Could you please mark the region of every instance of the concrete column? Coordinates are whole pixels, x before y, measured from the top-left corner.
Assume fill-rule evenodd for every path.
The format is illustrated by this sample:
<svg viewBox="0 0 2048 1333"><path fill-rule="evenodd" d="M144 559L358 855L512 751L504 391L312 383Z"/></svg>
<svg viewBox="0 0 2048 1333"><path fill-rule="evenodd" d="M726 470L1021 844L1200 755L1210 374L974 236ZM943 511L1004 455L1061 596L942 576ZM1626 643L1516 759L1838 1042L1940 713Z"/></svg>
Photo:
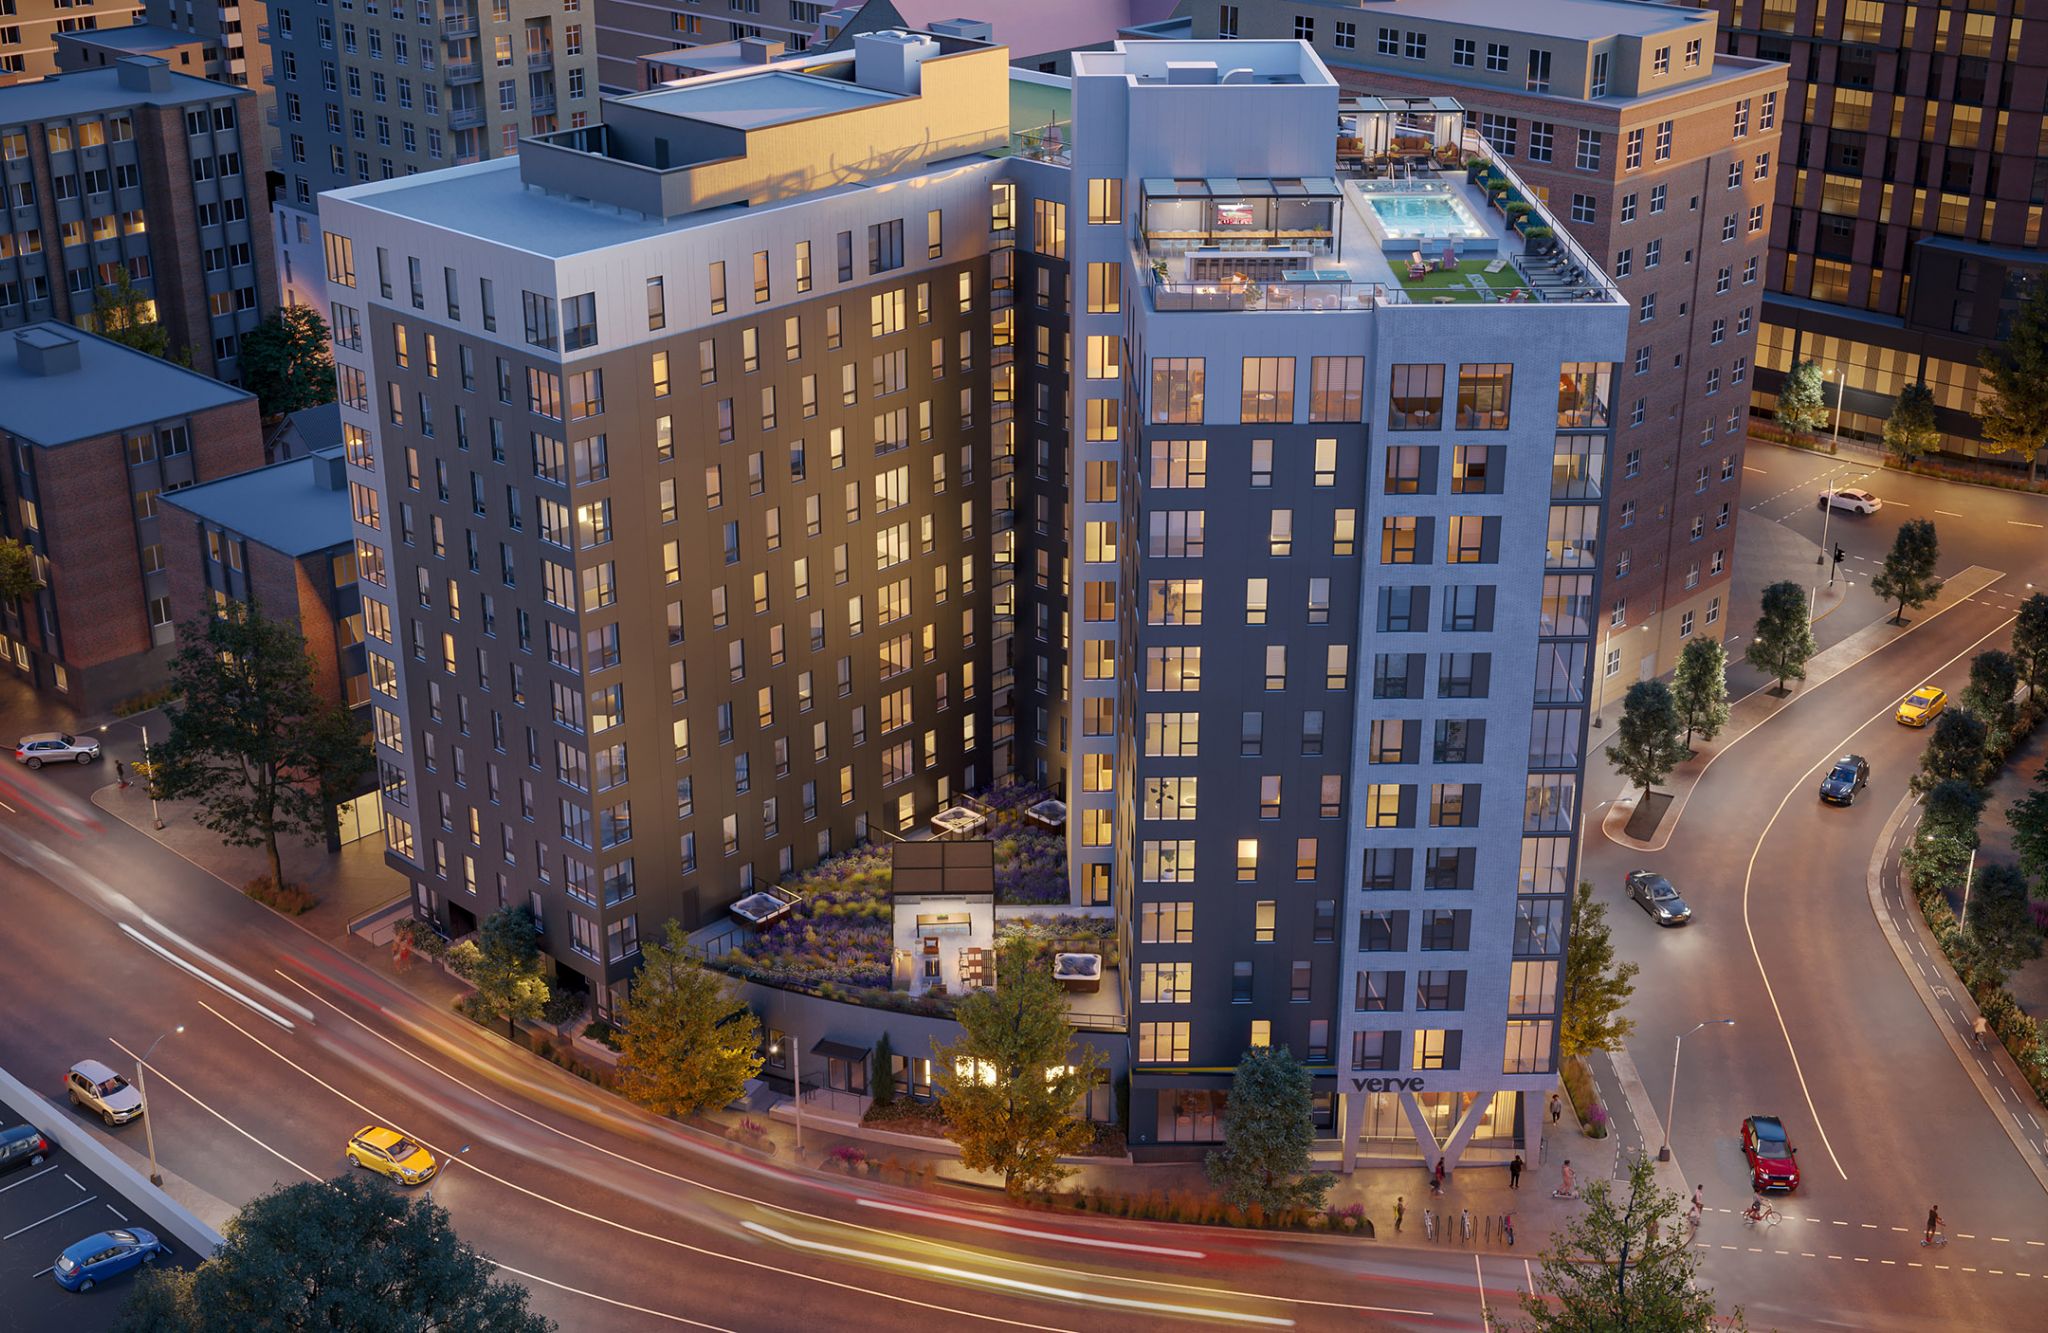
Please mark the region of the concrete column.
<svg viewBox="0 0 2048 1333"><path fill-rule="evenodd" d="M1424 1158L1423 1165L1426 1172L1433 1172L1435 1164L1440 1154L1438 1142L1429 1126L1427 1118L1414 1094L1403 1089L1399 1094L1402 1106Z"/></svg>
<svg viewBox="0 0 2048 1333"><path fill-rule="evenodd" d="M1462 1152L1489 1108L1495 1093L1477 1094L1456 1125L1443 1151L1447 1174L1456 1168Z"/></svg>
<svg viewBox="0 0 2048 1333"><path fill-rule="evenodd" d="M1349 1175L1355 1172L1359 1141L1361 1136L1368 1103L1369 1094L1362 1092L1340 1094L1342 1112L1340 1117L1341 1131L1344 1138L1342 1164L1342 1174Z"/></svg>

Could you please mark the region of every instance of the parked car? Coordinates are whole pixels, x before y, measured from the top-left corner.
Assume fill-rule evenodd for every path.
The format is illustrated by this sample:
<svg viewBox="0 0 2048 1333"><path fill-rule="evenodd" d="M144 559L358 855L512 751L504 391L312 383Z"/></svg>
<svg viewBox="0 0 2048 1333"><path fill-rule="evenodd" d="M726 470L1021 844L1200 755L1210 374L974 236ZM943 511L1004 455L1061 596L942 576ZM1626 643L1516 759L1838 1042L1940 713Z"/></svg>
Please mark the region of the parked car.
<svg viewBox="0 0 2048 1333"><path fill-rule="evenodd" d="M1943 689L1929 685L1923 685L1907 696L1897 710L1896 719L1899 723L1911 727L1925 727L1945 710L1948 695Z"/></svg>
<svg viewBox="0 0 2048 1333"><path fill-rule="evenodd" d="M66 733L51 732L34 734L22 737L15 750L15 759L33 769L39 769L47 763L70 762L85 764L97 761L101 756L101 746L97 739L75 737Z"/></svg>
<svg viewBox="0 0 2048 1333"><path fill-rule="evenodd" d="M1800 1173L1795 1158L1796 1148L1791 1145L1781 1120L1774 1116L1751 1115L1743 1121L1741 1135L1742 1148L1752 1174L1752 1187L1755 1193L1790 1192L1800 1184Z"/></svg>
<svg viewBox="0 0 2048 1333"><path fill-rule="evenodd" d="M1867 761L1861 756L1852 753L1841 756L1820 783L1819 794L1823 801L1846 806L1853 804L1857 792L1867 785L1870 771Z"/></svg>
<svg viewBox="0 0 2048 1333"><path fill-rule="evenodd" d="M1691 910L1667 878L1649 870L1639 869L1628 872L1625 878L1626 895L1636 901L1661 927L1688 924L1692 915Z"/></svg>
<svg viewBox="0 0 2048 1333"><path fill-rule="evenodd" d="M352 1164L388 1176L405 1184L421 1184L432 1178L439 1168L432 1154L394 1129L372 1124L361 1129L350 1140L345 1153Z"/></svg>
<svg viewBox="0 0 2048 1333"><path fill-rule="evenodd" d="M74 1065L66 1076L67 1093L73 1105L96 1112L109 1127L127 1123L145 1113L142 1095L114 1070L100 1061L88 1059Z"/></svg>
<svg viewBox="0 0 2048 1333"><path fill-rule="evenodd" d="M0 1172L18 1167L40 1165L53 1150L50 1140L32 1125L20 1125L0 1131Z"/></svg>
<svg viewBox="0 0 2048 1333"><path fill-rule="evenodd" d="M52 1271L57 1282L67 1290L84 1293L103 1281L154 1260L169 1250L152 1232L140 1227L110 1230L89 1236L66 1248L57 1259Z"/></svg>
<svg viewBox="0 0 2048 1333"><path fill-rule="evenodd" d="M1882 501L1870 491L1852 488L1844 488L1820 492L1816 506L1821 509L1832 509L1862 514L1872 514L1882 508Z"/></svg>

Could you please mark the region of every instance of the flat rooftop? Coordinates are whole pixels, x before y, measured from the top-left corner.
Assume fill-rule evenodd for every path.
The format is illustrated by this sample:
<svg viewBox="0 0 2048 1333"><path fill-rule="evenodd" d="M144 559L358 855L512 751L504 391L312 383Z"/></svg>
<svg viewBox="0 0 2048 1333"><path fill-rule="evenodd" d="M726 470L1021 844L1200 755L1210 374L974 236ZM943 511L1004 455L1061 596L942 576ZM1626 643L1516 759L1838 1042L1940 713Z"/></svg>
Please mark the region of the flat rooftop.
<svg viewBox="0 0 2048 1333"><path fill-rule="evenodd" d="M65 324L46 321L0 334L0 429L42 446L54 446L120 432L129 428L253 398L248 393L172 363ZM78 349L79 368L44 375L22 363L20 340L23 336L47 346L72 340ZM43 86L31 83L0 92Z"/></svg>
<svg viewBox="0 0 2048 1333"><path fill-rule="evenodd" d="M185 488L162 497L163 501L283 554L298 557L353 543L352 516L347 491L326 486L322 481L339 457L339 451L328 450Z"/></svg>
<svg viewBox="0 0 2048 1333"><path fill-rule="evenodd" d="M93 47L122 50L147 54L165 49L190 45L203 45L206 39L194 33L184 33L170 27L144 23L137 23L126 27L98 29L61 35Z"/></svg>
<svg viewBox="0 0 2048 1333"><path fill-rule="evenodd" d="M112 65L51 76L40 80L0 87L0 124L16 124L109 111L137 105L172 106L236 96L253 96L251 90L167 70L168 88L154 91L125 85L119 67ZM80 35L98 37L103 33Z"/></svg>
<svg viewBox="0 0 2048 1333"><path fill-rule="evenodd" d="M1649 36L1700 25L1713 29L1716 11L1682 8L1655 0L1543 0L1537 5L1524 0L1377 0L1362 8L1369 17L1422 21L1584 41L1624 35Z"/></svg>
<svg viewBox="0 0 2048 1333"><path fill-rule="evenodd" d="M777 125L896 100L904 96L851 83L787 71L772 69L751 77L692 82L639 94L625 100L635 106L744 131Z"/></svg>

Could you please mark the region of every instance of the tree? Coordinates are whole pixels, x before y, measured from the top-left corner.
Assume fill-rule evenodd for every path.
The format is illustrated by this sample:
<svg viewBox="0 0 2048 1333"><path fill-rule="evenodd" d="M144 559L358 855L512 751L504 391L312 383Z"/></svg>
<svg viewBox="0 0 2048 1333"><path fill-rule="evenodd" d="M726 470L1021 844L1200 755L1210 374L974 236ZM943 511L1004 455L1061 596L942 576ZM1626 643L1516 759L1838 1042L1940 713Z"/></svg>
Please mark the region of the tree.
<svg viewBox="0 0 2048 1333"><path fill-rule="evenodd" d="M896 1080L893 1064L893 1050L888 1033L882 1033L877 1038L872 1051L872 1071L869 1090L872 1103L877 1106L890 1106L896 1099Z"/></svg>
<svg viewBox="0 0 2048 1333"><path fill-rule="evenodd" d="M224 1228L226 1245L191 1271L159 1266L146 1273L116 1325L125 1333L270 1333L277 1330L349 1329L352 1333L410 1333L428 1329L467 1333L548 1333L555 1324L527 1308L528 1290L515 1283L496 1281L493 1261L458 1239L446 1211L427 1193L406 1195L364 1174L279 1186L249 1202Z"/></svg>
<svg viewBox="0 0 2048 1333"><path fill-rule="evenodd" d="M1228 1099L1223 1146L1207 1155L1205 1171L1230 1205L1247 1210L1256 1207L1270 1214L1290 1209L1320 1207L1334 1178L1312 1171L1311 1153L1315 1137L1311 1076L1285 1045L1246 1049L1234 1072Z"/></svg>
<svg viewBox="0 0 2048 1333"><path fill-rule="evenodd" d="M728 1105L740 1096L761 1067L761 1025L755 1014L737 998L727 977L698 963L678 922L669 921L662 943L642 943L642 959L632 981L629 1000L621 1010L621 1092L662 1115L686 1117Z"/></svg>
<svg viewBox="0 0 2048 1333"><path fill-rule="evenodd" d="M1614 741L1605 750L1617 771L1648 794L1655 784L1662 781L1676 764L1688 756L1689 751L1681 737L1681 719L1671 691L1662 681L1650 680L1633 683L1626 694Z"/></svg>
<svg viewBox="0 0 2048 1333"><path fill-rule="evenodd" d="M0 601L11 602L30 597L44 585L37 572L34 551L19 540L9 537L0 537Z"/></svg>
<svg viewBox="0 0 2048 1333"><path fill-rule="evenodd" d="M2037 774L2034 787L2007 808L2007 819L2013 831L2012 845L2021 870L2035 884L2037 895L2048 899L2048 766Z"/></svg>
<svg viewBox="0 0 2048 1333"><path fill-rule="evenodd" d="M1910 462L1940 447L1944 433L1936 421L1934 396L1924 384L1910 383L1903 386L1883 427L1883 441L1892 456L1902 462Z"/></svg>
<svg viewBox="0 0 2048 1333"><path fill-rule="evenodd" d="M1045 967L1031 963L1026 952L1014 945L1005 950L999 964L1000 986L964 997L954 1012L963 1034L959 1041L935 1051L935 1078L944 1095L939 1100L950 1135L960 1147L963 1164L970 1169L1001 1172L1006 1191L1014 1197L1055 1184L1068 1173L1057 1162L1092 1142L1093 1126L1073 1116L1074 1109L1093 1084L1104 1059L1100 1051L1078 1043L1067 1019L1064 994Z"/></svg>
<svg viewBox="0 0 2048 1333"><path fill-rule="evenodd" d="M1658 1333L1707 1333L1711 1330L1747 1328L1739 1308L1726 1317L1717 1315L1712 1295L1696 1282L1697 1255L1679 1227L1680 1197L1655 1185L1653 1165L1645 1155L1631 1159L1626 1190L1618 1196L1613 1181L1594 1179L1582 1188L1586 1206L1569 1212L1564 1226L1542 1253L1534 1291L1521 1297L1526 1329L1536 1333L1625 1333L1629 1330L1654 1330Z"/></svg>
<svg viewBox="0 0 2048 1333"><path fill-rule="evenodd" d="M1985 445L1991 452L2024 454L2028 461L2028 486L2035 482L2039 450L2048 435L2048 287L2037 281L2013 318L2005 341L1979 355L1983 372L1978 419Z"/></svg>
<svg viewBox="0 0 2048 1333"><path fill-rule="evenodd" d="M1793 366L1781 381L1775 414L1778 422L1789 430L1810 435L1827 421L1828 415L1823 374L1818 364L1812 361L1803 361Z"/></svg>
<svg viewBox="0 0 2048 1333"><path fill-rule="evenodd" d="M335 368L329 348L329 330L325 321L309 306L286 306L243 336L237 358L244 387L258 395L262 415L272 418L336 400Z"/></svg>
<svg viewBox="0 0 2048 1333"><path fill-rule="evenodd" d="M1761 612L1752 637L1743 652L1746 663L1776 678L1778 691L1783 694L1788 680L1805 678L1807 662L1816 650L1806 594L1795 582L1783 581L1766 586L1761 595Z"/></svg>
<svg viewBox="0 0 2048 1333"><path fill-rule="evenodd" d="M1671 691L1684 730L1684 745L1689 752L1695 731L1704 740L1712 741L1728 722L1730 714L1726 681L1726 654L1724 646L1716 639L1695 636L1688 641L1676 666Z"/></svg>
<svg viewBox="0 0 2048 1333"><path fill-rule="evenodd" d="M2048 593L2035 593L2020 606L2013 630L2012 655L2021 677L2032 694L2038 693L2042 686L2048 683Z"/></svg>
<svg viewBox="0 0 2048 1333"><path fill-rule="evenodd" d="M1978 654L1972 661L1969 684L1962 694L1962 707L1984 722L1987 730L1987 745L1995 753L2004 753L2012 744L2012 733L2017 721L2018 670L2013 658L2004 651L1994 649Z"/></svg>
<svg viewBox="0 0 2048 1333"><path fill-rule="evenodd" d="M152 298L133 286L125 267L120 270L115 283L99 287L93 296L92 327L103 336L146 354L164 359L172 359L169 332L157 317Z"/></svg>
<svg viewBox="0 0 2048 1333"><path fill-rule="evenodd" d="M2041 956L2043 936L2030 911L2027 879L2015 868L2000 864L1985 864L1978 866L1969 904L1965 944L1970 980L1975 987L1999 987L2028 960Z"/></svg>
<svg viewBox="0 0 2048 1333"><path fill-rule="evenodd" d="M1907 608L1918 609L1940 592L1944 582L1934 575L1940 549L1935 527L1930 519L1912 519L1903 523L1878 575L1872 581L1871 588L1882 600L1898 601L1899 607L1891 622L1899 625Z"/></svg>
<svg viewBox="0 0 2048 1333"><path fill-rule="evenodd" d="M1925 792L1920 830L1922 834L1953 839L1966 850L1977 846L1979 821L1988 797L1985 790L1959 778L1948 778L1937 783Z"/></svg>
<svg viewBox="0 0 2048 1333"><path fill-rule="evenodd" d="M266 618L255 604L229 601L221 613L189 622L179 633L180 646L170 667L171 689L183 702L170 716L170 735L152 751L151 789L162 800L195 800L194 820L235 846L266 848L275 885L284 885L278 841L280 834L315 836L328 831L337 792L345 792L369 766L373 753L348 710L318 694L304 639L294 625Z"/></svg>
<svg viewBox="0 0 2048 1333"><path fill-rule="evenodd" d="M1574 899L1571 929L1567 949L1560 1026L1560 1053L1566 1060L1577 1060L1593 1050L1616 1050L1634 1030L1634 1021L1621 1015L1633 992L1633 979L1641 969L1635 962L1617 964L1604 904L1595 901L1592 883L1581 881Z"/></svg>
<svg viewBox="0 0 2048 1333"><path fill-rule="evenodd" d="M464 1001L466 1009L479 1019L505 1020L509 1036L516 1036L516 1020L540 1018L549 997L549 986L541 971L537 922L530 907L524 904L499 909L485 918L478 933L482 943L467 939L450 951L450 965L475 987L475 993Z"/></svg>
<svg viewBox="0 0 2048 1333"><path fill-rule="evenodd" d="M1987 767L1986 730L1983 722L1965 710L1953 709L1941 714L1922 756L1920 769L1910 783L1916 791L1927 791L1946 780L1956 780L1980 787Z"/></svg>

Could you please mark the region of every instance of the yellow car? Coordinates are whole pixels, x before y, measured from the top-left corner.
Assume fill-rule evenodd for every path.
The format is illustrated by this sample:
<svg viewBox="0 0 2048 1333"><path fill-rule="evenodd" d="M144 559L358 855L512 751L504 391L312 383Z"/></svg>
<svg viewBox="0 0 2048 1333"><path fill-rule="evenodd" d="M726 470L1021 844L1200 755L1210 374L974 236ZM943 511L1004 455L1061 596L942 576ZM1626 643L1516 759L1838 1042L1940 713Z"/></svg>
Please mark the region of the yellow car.
<svg viewBox="0 0 2048 1333"><path fill-rule="evenodd" d="M1896 719L1901 724L1912 727L1924 727L1945 710L1947 699L1945 691L1927 684L1917 689L1906 697L1897 710Z"/></svg>
<svg viewBox="0 0 2048 1333"><path fill-rule="evenodd" d="M408 1185L424 1183L435 1175L438 1169L436 1159L425 1149L394 1130L383 1126L371 1125L359 1130L349 1141L346 1154L353 1165L383 1174Z"/></svg>

